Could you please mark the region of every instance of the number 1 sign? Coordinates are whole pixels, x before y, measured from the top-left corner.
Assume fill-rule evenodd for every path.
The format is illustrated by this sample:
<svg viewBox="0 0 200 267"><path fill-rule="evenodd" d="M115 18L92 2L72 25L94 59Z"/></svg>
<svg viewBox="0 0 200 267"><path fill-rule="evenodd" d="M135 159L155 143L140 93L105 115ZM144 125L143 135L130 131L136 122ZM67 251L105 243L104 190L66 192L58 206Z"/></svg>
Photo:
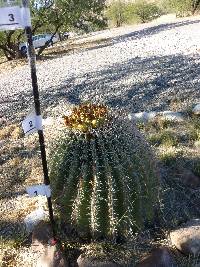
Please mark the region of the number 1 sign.
<svg viewBox="0 0 200 267"><path fill-rule="evenodd" d="M27 0L0 0L0 30L13 30L22 28L22 29L26 27L31 26L30 11L29 9Z"/></svg>

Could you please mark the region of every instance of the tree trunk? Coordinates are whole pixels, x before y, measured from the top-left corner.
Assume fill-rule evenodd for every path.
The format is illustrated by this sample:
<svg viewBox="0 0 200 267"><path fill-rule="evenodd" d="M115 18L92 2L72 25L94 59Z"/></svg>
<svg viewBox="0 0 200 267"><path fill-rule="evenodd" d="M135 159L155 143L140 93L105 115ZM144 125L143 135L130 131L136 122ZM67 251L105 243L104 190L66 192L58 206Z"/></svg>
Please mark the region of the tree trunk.
<svg viewBox="0 0 200 267"><path fill-rule="evenodd" d="M18 35L17 40L16 42L12 41L12 37L15 32L16 31L8 31L10 32L5 32L5 36L6 36L4 43L0 44L0 48L3 52L8 61L15 59L16 58L21 58L22 56L20 51L19 48L20 39L23 34L23 32L22 32Z"/></svg>
<svg viewBox="0 0 200 267"><path fill-rule="evenodd" d="M49 40L45 43L45 45L40 48L39 49L38 53L37 54L38 58L42 53L49 45L49 44L53 43L53 39L56 34L61 26L62 25L60 25L56 27L56 29Z"/></svg>
<svg viewBox="0 0 200 267"><path fill-rule="evenodd" d="M194 0L192 6L192 13L194 16L194 12L195 13L197 9L200 4L200 0L195 0L197 1Z"/></svg>
<svg viewBox="0 0 200 267"><path fill-rule="evenodd" d="M0 45L0 48L3 52L7 59L7 60L11 60L15 58L16 56L14 51L5 44L1 44L3 45Z"/></svg>

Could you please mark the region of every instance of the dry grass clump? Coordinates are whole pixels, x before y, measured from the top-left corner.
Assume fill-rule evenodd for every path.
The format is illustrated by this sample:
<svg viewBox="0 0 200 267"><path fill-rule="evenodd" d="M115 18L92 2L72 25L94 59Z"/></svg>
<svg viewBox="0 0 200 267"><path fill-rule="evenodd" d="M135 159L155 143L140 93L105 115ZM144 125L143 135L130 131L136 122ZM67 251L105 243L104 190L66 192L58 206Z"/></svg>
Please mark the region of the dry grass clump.
<svg viewBox="0 0 200 267"><path fill-rule="evenodd" d="M199 194L200 166L200 151L197 143L199 139L199 129L200 125L198 116L188 116L183 122L173 122L173 123L160 120L159 118L143 126L139 125L141 130L154 147L160 163L160 169L162 176L162 186L163 190L161 196L161 203L160 207L161 211L161 224L163 229L171 229L171 227L175 227L182 222L199 216L200 209L198 204L200 200ZM183 266L191 266L189 265L180 265ZM196 193L194 195L194 189Z"/></svg>
<svg viewBox="0 0 200 267"><path fill-rule="evenodd" d="M125 246L117 244L113 244L108 242L96 242L84 245L81 246L81 249L83 257L89 258L93 260L106 261L115 262L124 266L129 266L130 262L132 262L134 257L135 252L133 248L128 248Z"/></svg>
<svg viewBox="0 0 200 267"><path fill-rule="evenodd" d="M157 146L162 145L168 147L177 146L179 142L178 137L174 132L167 130L168 131L163 131L159 133L157 133L150 135L148 139L151 144Z"/></svg>
<svg viewBox="0 0 200 267"><path fill-rule="evenodd" d="M165 166L170 167L176 166L178 158L179 159L181 159L184 153L184 151L180 148L176 148L172 146L167 148L165 146L160 148L158 152L158 157L159 159Z"/></svg>
<svg viewBox="0 0 200 267"><path fill-rule="evenodd" d="M4 242L2 243L0 239L0 253L1 251L0 258L0 267L16 267L16 260L18 252L18 251L14 246L13 242Z"/></svg>
<svg viewBox="0 0 200 267"><path fill-rule="evenodd" d="M17 124L12 124L8 125L0 129L0 139L2 140L8 138L16 139L20 139L23 135L23 133L21 127Z"/></svg>
<svg viewBox="0 0 200 267"><path fill-rule="evenodd" d="M199 141L200 141L200 117L194 117L190 119L188 125L188 127L189 139L194 142Z"/></svg>
<svg viewBox="0 0 200 267"><path fill-rule="evenodd" d="M15 240L11 240L3 241L3 243L0 239L0 253L1 251L0 258L0 267L19 267L23 266L25 267L36 266L37 258L39 256L38 253L33 254L30 247L29 248L25 245L23 245L23 240L22 240L18 243L17 244Z"/></svg>
<svg viewBox="0 0 200 267"><path fill-rule="evenodd" d="M151 134L153 132L159 132L163 130L165 130L176 125L176 122L160 117L162 116L157 115L154 119L146 123L142 122L138 122L137 125L137 126L140 130L144 132L149 132L150 130Z"/></svg>
<svg viewBox="0 0 200 267"><path fill-rule="evenodd" d="M146 135L148 140L149 140L150 144L154 146L157 152L158 157L164 166L176 169L185 168L190 168L197 176L200 173L199 168L200 163L199 156L200 156L198 143L200 140L200 117L192 115L185 119L185 121L181 122L168 121L158 117L154 120L142 126L139 124L140 130Z"/></svg>

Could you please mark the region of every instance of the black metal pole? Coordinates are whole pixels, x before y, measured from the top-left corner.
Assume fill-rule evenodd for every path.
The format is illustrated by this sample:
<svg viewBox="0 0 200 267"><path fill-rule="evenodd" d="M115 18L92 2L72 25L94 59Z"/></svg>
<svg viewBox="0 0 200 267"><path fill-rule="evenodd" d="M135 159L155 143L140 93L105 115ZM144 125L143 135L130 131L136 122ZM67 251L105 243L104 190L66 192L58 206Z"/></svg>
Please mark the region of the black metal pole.
<svg viewBox="0 0 200 267"><path fill-rule="evenodd" d="M41 115L40 105L39 94L37 78L36 69L36 63L35 50L33 45L32 36L32 31L31 27L27 27L26 26L25 31L27 38L28 48L27 46L30 64L31 74L33 92L35 108L36 115L39 116ZM43 130L38 130L39 140L41 155L43 169L44 179L44 184L46 185L50 185L50 182L48 172L48 168L47 164L45 147ZM56 238L55 222L54 219L52 205L51 196L47 198L49 212L49 216L51 225L52 226L53 238Z"/></svg>

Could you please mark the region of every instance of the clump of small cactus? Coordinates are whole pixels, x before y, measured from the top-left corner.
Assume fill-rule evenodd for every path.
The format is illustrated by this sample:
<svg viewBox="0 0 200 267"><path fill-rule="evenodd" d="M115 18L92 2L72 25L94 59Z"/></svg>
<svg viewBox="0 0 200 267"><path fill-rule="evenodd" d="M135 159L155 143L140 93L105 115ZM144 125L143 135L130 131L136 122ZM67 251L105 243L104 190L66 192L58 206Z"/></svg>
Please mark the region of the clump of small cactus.
<svg viewBox="0 0 200 267"><path fill-rule="evenodd" d="M72 110L71 115L64 117L65 127L59 135L51 151L50 170L50 176L54 201L60 215L61 220L65 221L76 227L81 232L87 233L93 236L111 237L114 238L119 235L128 236L132 233L142 229L146 223L152 222L158 200L158 194L159 182L151 150L131 121L122 113L113 111L102 105L82 104Z"/></svg>

